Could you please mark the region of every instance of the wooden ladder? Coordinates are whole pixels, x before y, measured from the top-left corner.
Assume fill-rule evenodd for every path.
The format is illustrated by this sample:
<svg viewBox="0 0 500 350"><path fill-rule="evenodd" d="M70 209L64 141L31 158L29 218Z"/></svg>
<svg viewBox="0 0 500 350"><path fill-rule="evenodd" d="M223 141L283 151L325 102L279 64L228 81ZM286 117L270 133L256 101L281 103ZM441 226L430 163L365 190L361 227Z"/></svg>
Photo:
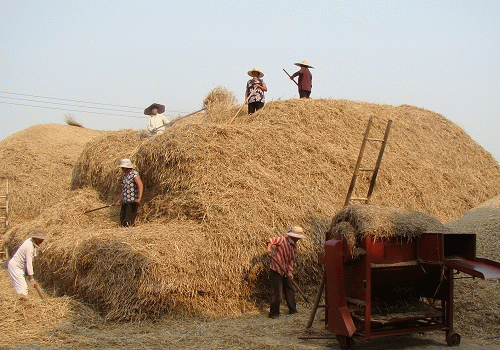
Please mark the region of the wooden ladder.
<svg viewBox="0 0 500 350"><path fill-rule="evenodd" d="M357 161L346 198L344 203L344 207L350 205L352 201L360 201L367 205L373 192L373 191L380 166L387 142L392 123L392 119L388 121L383 139L373 138L369 136L370 131L373 121L373 117L370 117L360 149ZM362 168L361 165L366 145L368 141L379 143L380 147L377 160L375 166L372 168ZM368 190L366 197L352 197L357 178L360 172L371 172L372 174Z"/></svg>
<svg viewBox="0 0 500 350"><path fill-rule="evenodd" d="M0 192L0 232L4 235L8 228L8 211L9 207L8 204L8 200L9 184L8 179L5 179L5 184Z"/></svg>
<svg viewBox="0 0 500 350"><path fill-rule="evenodd" d="M383 139L372 138L369 136L371 127L373 123L373 117L370 117L364 136L354 171L344 204L345 207L351 204L351 201L359 201L365 204L368 204L374 188L387 142L390 130L392 124L392 120L388 120ZM362 168L361 165L366 145L368 141L380 144L377 160L373 168ZM352 197L357 179L360 172L371 172L372 174L368 190L366 197ZM318 290L313 308L307 324L305 328L311 328L318 307L324 307L324 305L319 305L326 281L326 274L323 272L323 278Z"/></svg>

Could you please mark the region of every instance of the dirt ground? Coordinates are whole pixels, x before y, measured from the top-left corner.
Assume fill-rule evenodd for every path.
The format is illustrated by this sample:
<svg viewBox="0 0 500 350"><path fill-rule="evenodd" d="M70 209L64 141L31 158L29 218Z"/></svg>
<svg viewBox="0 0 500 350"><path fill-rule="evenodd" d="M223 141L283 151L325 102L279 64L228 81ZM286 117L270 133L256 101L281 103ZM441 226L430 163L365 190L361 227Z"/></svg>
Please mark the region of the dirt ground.
<svg viewBox="0 0 500 350"><path fill-rule="evenodd" d="M298 314L286 315L285 307L281 308L283 315L278 319L269 319L265 310L237 318L209 319L196 318L184 319L164 319L154 322L110 324L105 322L89 308L67 297L54 297L48 296L42 301L32 289L27 301L21 301L15 298L7 271L0 268L0 349L26 350L31 349L194 349L296 349L300 350L327 349L341 349L335 339L299 339L299 336L332 336L324 327L324 316L323 309L319 309L311 330L304 329L311 311L298 304ZM407 335L376 339L369 342L356 341L355 348L369 350L396 349L448 349L443 332L432 332L425 334ZM500 348L500 342L486 344L483 340L463 339L458 349L476 349L491 350Z"/></svg>

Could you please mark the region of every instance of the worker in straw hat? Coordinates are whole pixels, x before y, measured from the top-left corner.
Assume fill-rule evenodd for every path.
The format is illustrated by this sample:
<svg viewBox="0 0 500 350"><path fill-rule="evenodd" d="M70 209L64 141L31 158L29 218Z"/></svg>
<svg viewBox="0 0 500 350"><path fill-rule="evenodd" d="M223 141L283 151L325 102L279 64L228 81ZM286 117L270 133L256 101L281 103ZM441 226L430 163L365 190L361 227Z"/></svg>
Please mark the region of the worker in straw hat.
<svg viewBox="0 0 500 350"><path fill-rule="evenodd" d="M116 203L117 206L121 206L120 215L120 224L125 227L133 226L135 221L138 209L143 193L143 184L138 172L135 170L133 165L129 159L122 159L119 165L123 173L121 183L121 197Z"/></svg>
<svg viewBox="0 0 500 350"><path fill-rule="evenodd" d="M248 105L248 113L251 114L264 107L265 99L264 92L267 92L267 87L262 78L264 75L258 67L255 67L246 73L253 79L248 80L246 87L245 94L245 101Z"/></svg>
<svg viewBox="0 0 500 350"><path fill-rule="evenodd" d="M295 291L292 284L293 274L293 266L297 251L297 242L301 239L307 239L302 228L298 226L294 226L287 229L284 236L269 238L266 243L267 245L267 255L271 257L270 268L271 300L269 318L277 318L280 314L281 294L283 293L289 310L289 314L297 313L295 297ZM271 249L275 247L274 253Z"/></svg>
<svg viewBox="0 0 500 350"><path fill-rule="evenodd" d="M314 68L309 65L308 61L304 60L305 61L295 63L295 65L300 67L300 70L291 75L290 78L292 80L298 76L298 86L299 94L300 98L309 98L311 93L312 85L312 75L309 68Z"/></svg>
<svg viewBox="0 0 500 350"><path fill-rule="evenodd" d="M165 105L154 103L148 107L144 110L144 114L149 116L147 124L147 129L149 132L150 136L158 135L163 133L165 130L165 126L171 121L167 117L161 114L165 112Z"/></svg>
<svg viewBox="0 0 500 350"><path fill-rule="evenodd" d="M13 256L8 263L8 272L12 281L15 293L22 298L26 298L28 294L28 285L26 279L28 279L30 284L37 289L38 285L34 278L33 264L33 260L37 255L37 250L39 247L47 237L44 228L35 228L32 233L31 237L25 240Z"/></svg>

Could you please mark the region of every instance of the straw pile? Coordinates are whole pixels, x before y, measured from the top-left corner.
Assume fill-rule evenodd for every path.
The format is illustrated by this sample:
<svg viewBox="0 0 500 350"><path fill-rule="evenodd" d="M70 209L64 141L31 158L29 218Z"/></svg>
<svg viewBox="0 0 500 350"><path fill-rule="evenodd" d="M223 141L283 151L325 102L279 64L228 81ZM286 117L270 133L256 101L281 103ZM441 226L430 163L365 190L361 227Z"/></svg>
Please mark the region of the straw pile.
<svg viewBox="0 0 500 350"><path fill-rule="evenodd" d="M37 216L42 208L48 207L56 203L68 193L70 189L71 173L76 160L80 154L84 145L94 137L104 132L66 125L47 124L33 126L6 138L0 142L0 179L9 179L9 224L13 226Z"/></svg>
<svg viewBox="0 0 500 350"><path fill-rule="evenodd" d="M457 322L458 327L465 330L469 334L479 337L498 341L500 332L500 296L498 292L499 284L497 280L490 280L486 281L475 279L458 279L456 285L456 296L455 309L467 317L458 317ZM484 257L498 261L500 260L500 196L497 196L466 212L463 217L445 225L455 232L470 232L476 234L477 256Z"/></svg>
<svg viewBox="0 0 500 350"><path fill-rule="evenodd" d="M154 318L165 312L195 313L212 316L237 315L250 309L268 290L263 263L264 243L268 237L282 234L287 226L298 225L304 227L311 239L300 242L295 274L298 283L306 290L314 290L319 280L320 267L316 262L316 252L322 249L324 233L329 228L332 216L342 207L368 118L376 117L372 136L381 137L388 117L394 121L372 202L385 206L406 208L426 213L444 221L458 218L468 209L500 193L498 163L459 128L435 113L407 106L399 107L333 100L288 100L268 103L259 113L239 118L229 125L232 115L223 115L218 123L199 120L174 123L164 134L142 141L131 131L112 132L87 144L75 165L71 182L74 190L59 207L49 208L33 221L11 232L6 240L28 235L28 227L43 225L53 237L40 258L38 272L46 286L87 300L111 320ZM145 185L144 203L141 207L137 226L129 229L119 228L117 221L117 207L81 217L85 206L93 204L97 207L118 197L118 160L126 156L134 161ZM377 148L368 146L364 159L376 161ZM355 189L361 195L366 194L366 186ZM362 177L357 180L360 185L369 181Z"/></svg>
<svg viewBox="0 0 500 350"><path fill-rule="evenodd" d="M85 146L73 169L71 184L72 189L80 188L86 186L92 186L98 189L103 197L110 200L117 200L120 183L121 174L118 170L118 165L123 158L130 158L134 150L141 142L140 135L137 131L131 130L121 130L115 132L107 133L88 142ZM107 161L102 161L104 156ZM104 179L101 174L105 174Z"/></svg>
<svg viewBox="0 0 500 350"><path fill-rule="evenodd" d="M378 206L376 205L352 205L346 207L336 214L332 220L329 238L339 234L345 237L350 247L354 249L357 245L358 240L363 237L368 235L375 239L398 237L404 237L409 239L420 236L423 232L451 232L439 220L425 213L404 209Z"/></svg>
<svg viewBox="0 0 500 350"><path fill-rule="evenodd" d="M208 93L203 102L203 107L206 112L206 120L210 122L221 122L228 118L233 110L233 108L236 104L237 100L234 94L226 88L221 86L218 86Z"/></svg>

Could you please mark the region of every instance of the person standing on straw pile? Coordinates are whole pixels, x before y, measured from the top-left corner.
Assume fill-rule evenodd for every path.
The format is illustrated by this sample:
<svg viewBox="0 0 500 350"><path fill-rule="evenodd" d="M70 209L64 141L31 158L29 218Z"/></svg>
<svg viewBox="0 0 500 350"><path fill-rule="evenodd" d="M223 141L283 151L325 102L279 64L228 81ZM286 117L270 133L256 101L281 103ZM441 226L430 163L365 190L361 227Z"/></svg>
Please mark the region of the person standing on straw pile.
<svg viewBox="0 0 500 350"><path fill-rule="evenodd" d="M309 65L308 61L305 60L294 65L301 67L300 70L291 75L290 78L292 81L298 75L298 86L299 94L300 98L309 98L311 93L312 85L312 75L308 68L314 68Z"/></svg>
<svg viewBox="0 0 500 350"><path fill-rule="evenodd" d="M271 257L270 268L271 300L269 318L278 318L280 314L281 294L283 293L289 310L289 314L297 313L295 297L295 292L292 284L293 274L293 266L297 251L297 242L298 240L307 238L302 228L298 226L295 226L287 229L284 236L269 238L266 243L267 245L267 255ZM276 247L273 255L272 246Z"/></svg>
<svg viewBox="0 0 500 350"><path fill-rule="evenodd" d="M253 78L247 82L245 94L245 100L248 105L248 114L252 114L264 106L265 100L264 92L267 92L267 87L262 78L264 75L257 66L252 69L246 73Z"/></svg>
<svg viewBox="0 0 500 350"><path fill-rule="evenodd" d="M161 114L165 112L165 105L154 103L148 107L144 110L144 114L149 116L147 124L147 129L150 133L149 136L160 135L165 131L165 126L171 121L167 117Z"/></svg>
<svg viewBox="0 0 500 350"><path fill-rule="evenodd" d="M125 227L133 226L134 224L138 209L139 204L141 200L143 192L143 184L137 171L133 169L134 167L129 159L122 159L118 167L122 169L123 174L121 182L121 198L116 203L117 207L121 205L120 216L120 224Z"/></svg>
<svg viewBox="0 0 500 350"><path fill-rule="evenodd" d="M35 228L31 237L25 240L8 263L8 272L12 281L15 292L17 295L24 299L28 296L28 287L26 279L28 277L29 282L34 288L38 288L38 285L34 278L33 265L33 260L37 255L37 250L39 247L47 237L43 228Z"/></svg>

